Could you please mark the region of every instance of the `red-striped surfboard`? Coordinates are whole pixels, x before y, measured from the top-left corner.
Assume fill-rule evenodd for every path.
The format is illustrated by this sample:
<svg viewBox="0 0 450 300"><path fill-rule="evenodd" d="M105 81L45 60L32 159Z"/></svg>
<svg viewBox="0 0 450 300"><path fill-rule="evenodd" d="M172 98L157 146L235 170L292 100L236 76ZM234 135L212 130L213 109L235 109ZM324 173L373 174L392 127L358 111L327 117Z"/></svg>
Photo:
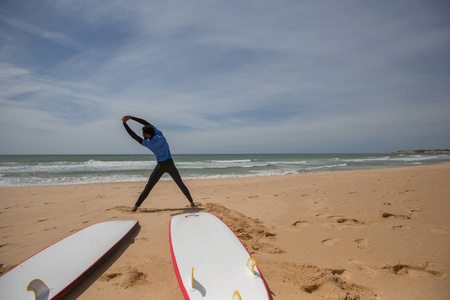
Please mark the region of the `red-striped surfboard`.
<svg viewBox="0 0 450 300"><path fill-rule="evenodd" d="M270 299L268 291L259 269L255 261L241 242L229 227L214 215L207 213L196 213L194 214L183 214L172 217L170 224L170 242L174 269L181 289L185 299L213 299L217 300L224 299L248 300L253 299Z"/></svg>
<svg viewBox="0 0 450 300"><path fill-rule="evenodd" d="M138 220L128 221L111 221L96 224L79 231L55 243L26 260L5 274L0 279L0 299L4 300L11 299L17 300L38 299L60 299L71 289L83 279L108 256L115 250L118 246L138 225Z"/></svg>

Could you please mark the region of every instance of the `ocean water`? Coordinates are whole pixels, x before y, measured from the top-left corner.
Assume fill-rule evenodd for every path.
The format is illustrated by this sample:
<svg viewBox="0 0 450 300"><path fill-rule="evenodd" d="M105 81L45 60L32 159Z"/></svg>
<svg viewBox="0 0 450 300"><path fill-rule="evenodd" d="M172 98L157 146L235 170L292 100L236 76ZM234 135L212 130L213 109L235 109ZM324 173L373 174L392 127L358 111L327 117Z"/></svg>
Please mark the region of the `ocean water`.
<svg viewBox="0 0 450 300"><path fill-rule="evenodd" d="M229 178L244 177L269 176L321 172L397 167L421 165L445 164L450 163L450 155L442 154L437 155L431 154L265 154L221 155L173 155L174 160L184 180L195 179ZM65 185L95 183L147 181L150 174L156 164L154 156L150 155L17 155L0 156L0 187L9 187L43 185ZM171 180L166 173L161 180Z"/></svg>

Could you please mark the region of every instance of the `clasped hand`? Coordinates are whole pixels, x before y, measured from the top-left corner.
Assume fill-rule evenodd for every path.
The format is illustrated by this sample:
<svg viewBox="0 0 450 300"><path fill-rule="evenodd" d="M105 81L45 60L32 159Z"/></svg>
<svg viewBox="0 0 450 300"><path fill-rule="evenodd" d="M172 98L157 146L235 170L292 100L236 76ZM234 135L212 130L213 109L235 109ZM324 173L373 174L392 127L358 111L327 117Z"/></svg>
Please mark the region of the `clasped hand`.
<svg viewBox="0 0 450 300"><path fill-rule="evenodd" d="M127 115L122 118L122 122L125 123L129 120L133 118L132 116L128 115Z"/></svg>

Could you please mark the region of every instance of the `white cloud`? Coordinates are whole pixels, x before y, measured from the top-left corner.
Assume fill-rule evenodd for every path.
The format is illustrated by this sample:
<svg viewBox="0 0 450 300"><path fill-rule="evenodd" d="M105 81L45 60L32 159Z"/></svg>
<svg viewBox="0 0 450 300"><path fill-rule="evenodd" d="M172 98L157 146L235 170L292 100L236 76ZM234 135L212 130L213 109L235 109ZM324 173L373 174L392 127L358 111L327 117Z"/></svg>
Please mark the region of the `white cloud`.
<svg viewBox="0 0 450 300"><path fill-rule="evenodd" d="M66 153L108 153L134 151L125 144L133 142L125 135L123 145L112 142L108 135L124 134L119 119L125 114L136 115L153 122L170 136L175 152L309 152L360 151L390 151L389 146L402 146L396 141L403 140L405 145L428 143L427 136L437 143L448 143L445 132L450 126L447 116L443 113L448 111L448 57L450 24L437 6L417 2L413 5L379 2L349 4L332 1L285 1L215 2L193 1L117 1L106 2L72 1L45 2L34 15L29 13L23 3L2 12L6 45L0 46L0 115L3 119L2 141L24 133L27 128L36 130L33 139L41 152L54 151ZM19 130L11 118L3 118L7 114L34 115L20 124L24 130ZM13 142L3 152L15 152L14 144L23 151L22 142ZM50 45L61 45L72 50L61 53ZM24 33L18 41L13 34L18 31ZM69 134L74 143L67 142ZM17 53L13 60L10 53Z"/></svg>
<svg viewBox="0 0 450 300"><path fill-rule="evenodd" d="M41 38L46 39L55 43L75 48L81 50L87 48L83 44L72 38L60 33L56 31L47 30L38 26L25 22L16 18L10 17L5 15L0 12L0 20L10 26L25 33L32 35L35 35Z"/></svg>

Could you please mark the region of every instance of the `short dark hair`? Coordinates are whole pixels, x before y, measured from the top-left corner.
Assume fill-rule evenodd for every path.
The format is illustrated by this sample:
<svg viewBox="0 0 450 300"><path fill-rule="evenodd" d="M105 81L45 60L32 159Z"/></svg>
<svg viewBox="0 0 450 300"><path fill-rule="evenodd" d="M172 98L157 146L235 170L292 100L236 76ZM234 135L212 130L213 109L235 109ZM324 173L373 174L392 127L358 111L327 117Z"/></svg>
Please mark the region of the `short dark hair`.
<svg viewBox="0 0 450 300"><path fill-rule="evenodd" d="M155 134L155 130L153 126L151 125L144 125L142 129L143 133L150 134L152 136L156 135Z"/></svg>

